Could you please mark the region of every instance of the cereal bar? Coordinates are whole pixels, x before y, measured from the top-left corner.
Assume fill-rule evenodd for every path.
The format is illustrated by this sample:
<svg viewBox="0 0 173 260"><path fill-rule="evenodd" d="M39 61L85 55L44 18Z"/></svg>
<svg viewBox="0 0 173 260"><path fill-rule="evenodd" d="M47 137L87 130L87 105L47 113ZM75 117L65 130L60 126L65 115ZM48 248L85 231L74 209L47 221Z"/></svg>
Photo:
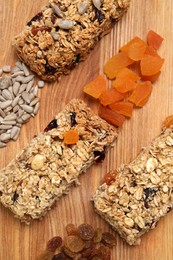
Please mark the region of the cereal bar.
<svg viewBox="0 0 173 260"><path fill-rule="evenodd" d="M62 74L67 74L81 61L85 59L90 51L100 39L103 36L109 32L114 23L120 19L127 10L127 9L131 0L77 0L73 1L69 0L49 0L46 6L29 21L23 31L18 35L14 39L13 45L16 47L19 58L23 61L44 80L50 81L59 79Z"/></svg>
<svg viewBox="0 0 173 260"><path fill-rule="evenodd" d="M123 165L115 172L115 176L112 175L112 183L110 175L109 182L101 185L97 190L93 197L94 206L97 213L101 215L119 234L128 244L132 245L139 244L141 235L142 235L155 227L160 218L163 216L173 208L173 130L173 126L163 130L160 136L159 136L146 148L140 152L136 159L127 165Z"/></svg>
<svg viewBox="0 0 173 260"><path fill-rule="evenodd" d="M95 162L103 160L108 146L112 145L117 135L117 130L91 111L91 110L82 100L74 99L66 106L62 112L58 113L54 119L49 124L42 133L31 140L30 144L19 153L14 160L11 161L8 166L0 171L0 202L14 213L17 218L24 222L29 223L34 219L38 219L46 214L51 208L55 201L68 192L71 185L75 183L78 184L78 176ZM79 138L76 144L68 145L64 143L64 134L73 129L78 132Z"/></svg>

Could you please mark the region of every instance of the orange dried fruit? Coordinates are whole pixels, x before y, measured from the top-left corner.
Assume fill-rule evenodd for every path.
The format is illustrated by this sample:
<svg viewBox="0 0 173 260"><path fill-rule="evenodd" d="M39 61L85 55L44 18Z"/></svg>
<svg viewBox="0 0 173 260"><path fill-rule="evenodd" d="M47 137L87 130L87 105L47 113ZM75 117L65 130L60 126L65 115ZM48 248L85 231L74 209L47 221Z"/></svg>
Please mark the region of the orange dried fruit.
<svg viewBox="0 0 173 260"><path fill-rule="evenodd" d="M145 49L145 54L148 55L155 56L156 57L160 57L156 50L151 46L147 46L146 51Z"/></svg>
<svg viewBox="0 0 173 260"><path fill-rule="evenodd" d="M125 117L124 116L117 113L113 111L109 108L108 107L100 106L98 113L100 117L104 119L109 123L116 126L122 126L125 120Z"/></svg>
<svg viewBox="0 0 173 260"><path fill-rule="evenodd" d="M85 246L85 245L84 241L78 236L72 235L68 236L67 236L64 242L64 246L68 249L73 253L77 253L83 250Z"/></svg>
<svg viewBox="0 0 173 260"><path fill-rule="evenodd" d="M78 233L81 238L81 239L86 240L91 240L93 238L94 234L94 230L91 225L87 224L84 223L84 224L79 225L78 229Z"/></svg>
<svg viewBox="0 0 173 260"><path fill-rule="evenodd" d="M125 52L121 52L115 55L111 58L108 61L105 65L104 68L104 72L109 79L114 79L119 71L124 68L130 65L134 62L133 60L129 58Z"/></svg>
<svg viewBox="0 0 173 260"><path fill-rule="evenodd" d="M99 75L97 77L86 85L85 86L83 90L84 92L94 98L98 99L103 91L106 90L106 81L103 76Z"/></svg>
<svg viewBox="0 0 173 260"><path fill-rule="evenodd" d="M163 60L160 56L156 56L146 55L141 59L140 66L141 70L141 74L145 76L151 76L157 74L160 70L164 62L164 58Z"/></svg>
<svg viewBox="0 0 173 260"><path fill-rule="evenodd" d="M151 81L149 82L154 83L159 77L161 73L161 71L160 71L154 75L148 76L141 76L141 79L144 81Z"/></svg>
<svg viewBox="0 0 173 260"><path fill-rule="evenodd" d="M169 128L172 124L173 126L173 115L171 115L167 117L166 118L163 122L163 127Z"/></svg>
<svg viewBox="0 0 173 260"><path fill-rule="evenodd" d="M152 85L150 81L145 81L147 82L138 82L137 85L136 89L135 89L129 97L128 100L137 106L140 107L144 106L148 100L152 92Z"/></svg>
<svg viewBox="0 0 173 260"><path fill-rule="evenodd" d="M116 78L121 79L126 79L134 81L134 82L140 79L139 74L138 76L135 72L128 68L125 68L123 69L117 73Z"/></svg>
<svg viewBox="0 0 173 260"><path fill-rule="evenodd" d="M147 35L147 41L148 45L152 46L153 48L157 50L159 48L163 41L163 37L162 37L158 34L152 30L150 30Z"/></svg>
<svg viewBox="0 0 173 260"><path fill-rule="evenodd" d="M103 181L108 185L112 184L111 183L115 181L116 175L116 171L111 171L109 172L104 175Z"/></svg>
<svg viewBox="0 0 173 260"><path fill-rule="evenodd" d="M113 88L114 86L116 90L121 93L127 93L127 92L136 88L136 83L130 79L124 78L117 78L112 82Z"/></svg>
<svg viewBox="0 0 173 260"><path fill-rule="evenodd" d="M120 48L121 51L127 53L127 56L132 60L136 61L141 60L142 57L144 56L147 45L145 42L138 37L135 37L126 44Z"/></svg>
<svg viewBox="0 0 173 260"><path fill-rule="evenodd" d="M102 92L102 93L99 99L101 104L105 106L106 106L120 100L124 99L124 95L115 90L115 88L111 88L109 89L108 89Z"/></svg>
<svg viewBox="0 0 173 260"><path fill-rule="evenodd" d="M65 131L64 138L64 143L68 145L76 144L77 143L79 139L79 135L77 131L74 129L72 129L70 130L66 132Z"/></svg>
<svg viewBox="0 0 173 260"><path fill-rule="evenodd" d="M133 108L133 104L131 102L125 101L121 101L123 102L116 102L112 104L109 105L109 106L111 110L123 115L127 117L131 117L132 115Z"/></svg>

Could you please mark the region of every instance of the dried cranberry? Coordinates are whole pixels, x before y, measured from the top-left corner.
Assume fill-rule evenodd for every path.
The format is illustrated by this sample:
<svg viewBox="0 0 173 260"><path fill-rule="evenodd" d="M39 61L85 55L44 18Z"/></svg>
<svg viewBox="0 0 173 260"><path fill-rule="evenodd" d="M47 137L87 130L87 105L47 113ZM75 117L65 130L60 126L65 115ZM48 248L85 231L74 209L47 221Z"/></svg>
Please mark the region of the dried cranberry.
<svg viewBox="0 0 173 260"><path fill-rule="evenodd" d="M101 11L96 8L95 9L95 19L97 19L100 25L102 23L105 18L105 16Z"/></svg>
<svg viewBox="0 0 173 260"><path fill-rule="evenodd" d="M70 112L71 126L72 127L73 127L77 124L76 119L76 113L74 112Z"/></svg>
<svg viewBox="0 0 173 260"><path fill-rule="evenodd" d="M56 249L62 245L62 238L60 236L56 236L54 237L47 242L47 248L46 249L51 252L55 252Z"/></svg>
<svg viewBox="0 0 173 260"><path fill-rule="evenodd" d="M31 33L34 35L35 35L40 31L46 31L50 32L51 30L51 28L47 26L43 26L39 27L34 27L31 29Z"/></svg>
<svg viewBox="0 0 173 260"><path fill-rule="evenodd" d="M43 15L43 14L44 13L40 12L34 16L27 24L29 26L31 26L32 22L35 21L40 21L42 19Z"/></svg>
<svg viewBox="0 0 173 260"><path fill-rule="evenodd" d="M45 68L46 73L50 74L54 74L56 72L56 68L52 66L47 62L49 61L46 61Z"/></svg>
<svg viewBox="0 0 173 260"><path fill-rule="evenodd" d="M12 199L14 203L15 202L16 202L19 196L17 192L15 191Z"/></svg>
<svg viewBox="0 0 173 260"><path fill-rule="evenodd" d="M94 160L98 163L102 162L105 158L105 151L104 150L102 151L94 151L94 155L96 159Z"/></svg>
<svg viewBox="0 0 173 260"><path fill-rule="evenodd" d="M53 119L44 130L44 132L47 132L57 127L58 125L57 124L57 120L55 119Z"/></svg>
<svg viewBox="0 0 173 260"><path fill-rule="evenodd" d="M75 56L73 60L67 67L67 68L71 70L75 68L75 66L79 63L80 59L80 54L79 54L75 55Z"/></svg>

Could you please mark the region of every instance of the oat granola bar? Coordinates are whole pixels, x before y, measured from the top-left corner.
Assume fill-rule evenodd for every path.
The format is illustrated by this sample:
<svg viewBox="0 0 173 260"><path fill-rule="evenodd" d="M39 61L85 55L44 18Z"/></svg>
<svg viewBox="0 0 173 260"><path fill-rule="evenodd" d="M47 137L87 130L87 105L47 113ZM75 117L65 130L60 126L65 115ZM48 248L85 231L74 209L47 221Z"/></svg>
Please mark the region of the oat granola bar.
<svg viewBox="0 0 173 260"><path fill-rule="evenodd" d="M30 144L19 153L14 160L11 161L8 166L0 171L0 202L14 213L16 217L27 223L34 219L38 219L46 214L51 207L62 195L67 193L71 185L78 182L78 176L94 163L104 158L107 147L111 145L117 136L116 129L98 116L93 113L82 100L74 99L53 119L43 132L31 140ZM66 132L74 128L79 133L79 141L73 145L66 145L63 139Z"/></svg>
<svg viewBox="0 0 173 260"><path fill-rule="evenodd" d="M155 139L152 143L139 154L135 160L128 164L120 166L116 173L114 181L109 186L105 183L99 187L93 197L94 205L96 212L102 216L119 234L128 244L133 245L140 243L140 237L154 227L161 217L163 216L173 208L173 126L162 132L160 136Z"/></svg>
<svg viewBox="0 0 173 260"><path fill-rule="evenodd" d="M67 74L81 61L85 59L90 51L100 39L103 36L109 32L114 23L120 19L127 10L128 7L131 0L77 0L73 1L69 0L50 0L46 6L35 16L28 22L24 30L20 34L15 37L13 44L16 47L19 58L23 61L44 80L50 81L59 79L62 74Z"/></svg>

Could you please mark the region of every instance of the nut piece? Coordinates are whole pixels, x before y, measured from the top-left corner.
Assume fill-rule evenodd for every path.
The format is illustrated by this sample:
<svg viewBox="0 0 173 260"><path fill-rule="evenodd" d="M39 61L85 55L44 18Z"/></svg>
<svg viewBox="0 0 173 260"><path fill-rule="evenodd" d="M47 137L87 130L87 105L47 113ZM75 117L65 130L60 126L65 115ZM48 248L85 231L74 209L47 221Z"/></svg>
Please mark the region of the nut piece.
<svg viewBox="0 0 173 260"><path fill-rule="evenodd" d="M43 155L37 154L33 159L31 163L31 168L34 170L38 170L42 168L45 161L45 157Z"/></svg>

